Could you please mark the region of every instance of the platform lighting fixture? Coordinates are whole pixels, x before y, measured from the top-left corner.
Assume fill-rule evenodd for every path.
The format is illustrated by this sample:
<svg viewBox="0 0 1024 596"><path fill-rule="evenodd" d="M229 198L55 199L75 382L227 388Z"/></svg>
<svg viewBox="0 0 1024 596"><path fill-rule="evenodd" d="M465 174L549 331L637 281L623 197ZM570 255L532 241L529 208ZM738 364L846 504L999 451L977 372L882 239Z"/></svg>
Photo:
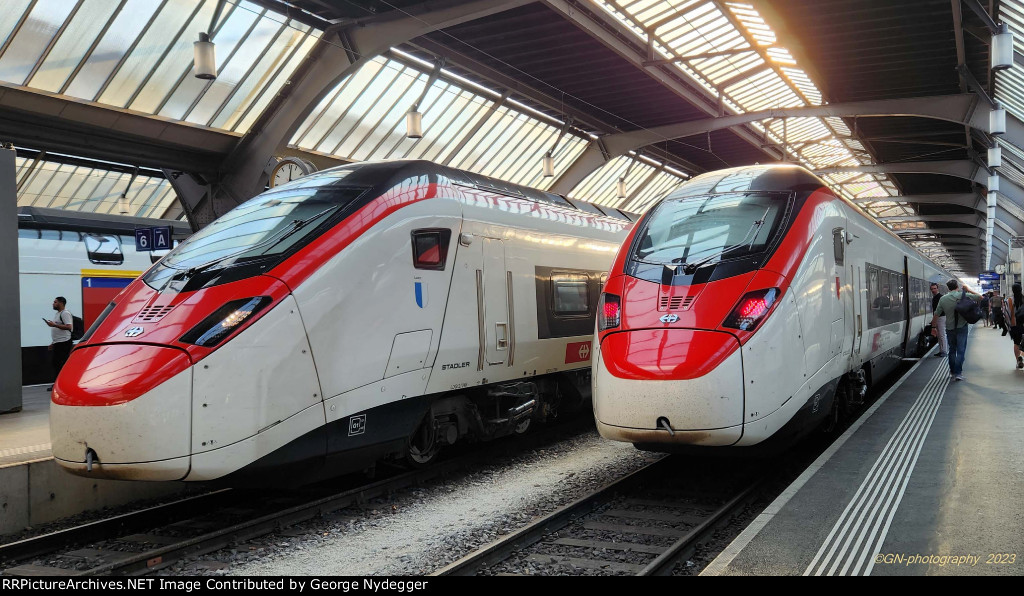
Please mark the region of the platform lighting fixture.
<svg viewBox="0 0 1024 596"><path fill-rule="evenodd" d="M125 215L129 213L130 204L127 195L138 175L140 167L136 166L133 171L124 190L119 198L119 210L122 215Z"/></svg>
<svg viewBox="0 0 1024 596"><path fill-rule="evenodd" d="M1011 68L1014 62L1013 35L1010 31L1007 24L1004 23L999 25L996 33L992 36L991 51L991 66L992 70L1001 70Z"/></svg>
<svg viewBox="0 0 1024 596"><path fill-rule="evenodd" d="M554 176L554 160L551 150L542 156L542 167L543 177L549 178Z"/></svg>
<svg viewBox="0 0 1024 596"><path fill-rule="evenodd" d="M1001 104L996 103L994 108L990 112L990 120L989 133L993 135L998 135L1005 134L1006 130L1006 110Z"/></svg>
<svg viewBox="0 0 1024 596"><path fill-rule="evenodd" d="M990 168L996 168L1001 167L1001 148L999 145L995 145L987 150L987 163Z"/></svg>
<svg viewBox="0 0 1024 596"><path fill-rule="evenodd" d="M417 139L422 138L423 134L422 127L422 113L414 110L406 113L406 137L412 139Z"/></svg>
<svg viewBox="0 0 1024 596"><path fill-rule="evenodd" d="M194 52L194 76L199 79L210 80L215 79L217 75L215 51L215 44L211 40L209 35L205 32L200 32L198 41L194 42L193 46Z"/></svg>
<svg viewBox="0 0 1024 596"><path fill-rule="evenodd" d="M550 150L546 152L542 158L542 173L544 178L549 178L554 176L554 154L558 147L559 142L568 130L572 122L572 118L566 118L561 129L554 142Z"/></svg>
<svg viewBox="0 0 1024 596"><path fill-rule="evenodd" d="M218 22L225 6L226 0L218 0L207 30L199 33L199 40L193 43L194 57L194 76L199 79L210 80L216 79L217 75L215 48L212 38L216 31Z"/></svg>
<svg viewBox="0 0 1024 596"><path fill-rule="evenodd" d="M422 91L407 113L406 114L406 138L413 139L420 139L423 135L423 125L422 121L423 115L419 110L420 106L429 90L431 89L441 73L445 60L444 58L440 58L434 63L434 67L429 75Z"/></svg>
<svg viewBox="0 0 1024 596"><path fill-rule="evenodd" d="M618 180L616 186L617 193L617 198L624 199L627 197L627 189L626 180L630 173L632 168L640 158L640 155L638 151L634 159L631 160L625 172Z"/></svg>
<svg viewBox="0 0 1024 596"><path fill-rule="evenodd" d="M988 191L991 193L995 192L999 190L999 178L998 174L988 176Z"/></svg>

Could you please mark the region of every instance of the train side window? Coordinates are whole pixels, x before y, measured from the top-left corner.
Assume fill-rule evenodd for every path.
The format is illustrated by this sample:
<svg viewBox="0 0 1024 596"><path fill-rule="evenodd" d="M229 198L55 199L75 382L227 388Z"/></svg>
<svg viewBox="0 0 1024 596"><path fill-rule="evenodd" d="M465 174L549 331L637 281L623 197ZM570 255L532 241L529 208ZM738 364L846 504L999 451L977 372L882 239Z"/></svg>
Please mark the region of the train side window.
<svg viewBox="0 0 1024 596"><path fill-rule="evenodd" d="M425 229L423 230L413 230L412 235L413 261L415 269L444 271L451 234L451 229Z"/></svg>
<svg viewBox="0 0 1024 596"><path fill-rule="evenodd" d="M91 262L95 264L123 264L124 257L118 236L113 235L87 234L84 239L88 257Z"/></svg>
<svg viewBox="0 0 1024 596"><path fill-rule="evenodd" d="M556 316L571 316L588 315L590 311L588 285L589 277L585 274L554 272L551 276L551 284L553 304L553 310Z"/></svg>
<svg viewBox="0 0 1024 596"><path fill-rule="evenodd" d="M23 239L40 239L40 231L37 229L18 229L18 238Z"/></svg>
<svg viewBox="0 0 1024 596"><path fill-rule="evenodd" d="M844 239L845 236L843 228L833 228L833 241L835 262L837 266L843 267L844 263L845 242Z"/></svg>

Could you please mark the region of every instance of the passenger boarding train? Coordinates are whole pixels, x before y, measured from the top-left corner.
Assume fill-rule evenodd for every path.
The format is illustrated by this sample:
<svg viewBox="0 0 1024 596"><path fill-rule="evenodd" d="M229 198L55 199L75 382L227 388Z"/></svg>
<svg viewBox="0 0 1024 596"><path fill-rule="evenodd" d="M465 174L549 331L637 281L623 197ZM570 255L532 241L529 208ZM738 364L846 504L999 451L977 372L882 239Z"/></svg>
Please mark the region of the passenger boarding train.
<svg viewBox="0 0 1024 596"><path fill-rule="evenodd" d="M590 393L590 362L597 303L608 267L633 222L629 214L421 161L352 164L321 172L275 188L240 205L188 239L115 297L74 349L53 390L51 416L54 457L66 469L81 475L118 479L208 481L213 479L279 482L281 477L309 478L366 468L381 457L404 458L416 465L429 462L443 445L525 432L529 425L583 406Z"/></svg>
<svg viewBox="0 0 1024 596"><path fill-rule="evenodd" d="M593 406L600 435L654 451L675 451L703 447L781 446L818 425L833 426L846 408L862 403L867 386L893 371L903 358L917 355L920 335L931 317L930 282L944 283L951 275L845 199L839 198L817 177L798 166L766 165L711 172L688 181L648 211L632 230L615 259L601 299L593 364Z"/></svg>

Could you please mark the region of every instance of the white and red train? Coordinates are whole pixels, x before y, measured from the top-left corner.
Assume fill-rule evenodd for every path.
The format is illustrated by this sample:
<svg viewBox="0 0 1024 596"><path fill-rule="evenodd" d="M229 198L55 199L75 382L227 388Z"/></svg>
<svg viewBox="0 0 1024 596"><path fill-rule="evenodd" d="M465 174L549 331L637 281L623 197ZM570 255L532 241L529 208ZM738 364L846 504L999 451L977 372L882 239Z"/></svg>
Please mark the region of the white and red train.
<svg viewBox="0 0 1024 596"><path fill-rule="evenodd" d="M601 283L632 222L630 215L419 160L345 165L278 187L247 201L188 239L116 296L73 351L54 387L51 411L53 453L59 464L76 474L117 479L202 481L250 477L269 482L358 470L383 457L404 457L421 464L431 460L442 445L526 431L528 425L580 404L589 396L591 345Z"/></svg>
<svg viewBox="0 0 1024 596"><path fill-rule="evenodd" d="M798 166L766 165L711 172L690 180L647 212L634 228L614 261L601 301L593 373L593 405L599 431L606 438L633 443L644 450L673 451L716 447L742 453L741 447L781 445L817 426L833 424L847 407L862 401L866 386L892 371L902 359L918 352L918 338L931 317L930 281L943 284L951 275L848 201L838 197L819 178Z"/></svg>

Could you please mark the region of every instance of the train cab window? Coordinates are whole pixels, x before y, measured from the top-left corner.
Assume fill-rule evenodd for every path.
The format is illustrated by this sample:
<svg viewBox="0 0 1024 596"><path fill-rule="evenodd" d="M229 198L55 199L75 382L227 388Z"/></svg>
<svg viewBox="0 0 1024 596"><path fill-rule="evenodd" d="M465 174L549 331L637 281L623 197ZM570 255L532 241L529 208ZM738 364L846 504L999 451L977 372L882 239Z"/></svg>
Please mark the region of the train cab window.
<svg viewBox="0 0 1024 596"><path fill-rule="evenodd" d="M412 235L413 263L416 269L444 271L451 234L450 229L426 229L424 230L413 230Z"/></svg>
<svg viewBox="0 0 1024 596"><path fill-rule="evenodd" d="M835 228L833 231L833 241L835 262L837 266L842 267L844 264L845 242L844 238L845 238L844 230L841 228Z"/></svg>
<svg viewBox="0 0 1024 596"><path fill-rule="evenodd" d="M589 278L586 274L554 272L551 276L551 294L553 301L553 310L556 316L571 316L588 315L590 310L588 284Z"/></svg>
<svg viewBox="0 0 1024 596"><path fill-rule="evenodd" d="M124 257L119 238L115 235L87 234L84 239L89 260L95 264L123 264Z"/></svg>

